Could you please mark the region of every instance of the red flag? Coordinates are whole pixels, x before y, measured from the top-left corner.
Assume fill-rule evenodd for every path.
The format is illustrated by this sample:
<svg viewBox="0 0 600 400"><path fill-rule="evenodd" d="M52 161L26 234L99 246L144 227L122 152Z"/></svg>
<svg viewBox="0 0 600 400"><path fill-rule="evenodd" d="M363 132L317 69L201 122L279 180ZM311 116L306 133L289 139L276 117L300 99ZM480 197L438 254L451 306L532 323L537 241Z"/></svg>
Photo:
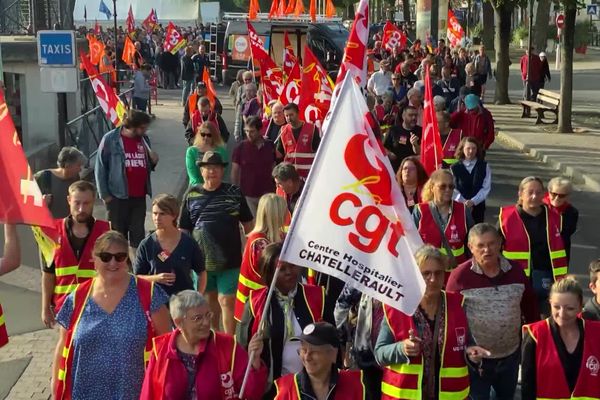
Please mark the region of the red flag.
<svg viewBox="0 0 600 400"><path fill-rule="evenodd" d="M296 61L291 70L289 74L280 96L279 100L284 106L291 103L299 104L300 100L300 95L301 85L302 79L301 68L298 61Z"/></svg>
<svg viewBox="0 0 600 400"><path fill-rule="evenodd" d="M291 71L294 66L298 61L297 57L295 56L294 51L289 38L287 31L284 31L284 45L283 64L283 68L285 76L289 78Z"/></svg>
<svg viewBox="0 0 600 400"><path fill-rule="evenodd" d="M345 50L344 55L336 81L336 85L340 84L347 74L355 78L360 86L365 86L367 82L367 45L369 33L368 11L368 0L361 0L358 7Z"/></svg>
<svg viewBox="0 0 600 400"><path fill-rule="evenodd" d="M172 22L169 22L166 33L163 47L165 51L175 54L184 46L185 46L187 42L177 30L175 26Z"/></svg>
<svg viewBox="0 0 600 400"><path fill-rule="evenodd" d="M429 68L426 68L425 81L424 107L423 118L423 131L421 143L421 161L428 175L441 167L443 158L441 140L433 100Z"/></svg>
<svg viewBox="0 0 600 400"><path fill-rule="evenodd" d="M406 48L407 39L406 35L402 31L389 21L387 21L384 27L383 32L382 45L386 50L390 51L394 48L399 45L401 49Z"/></svg>
<svg viewBox="0 0 600 400"><path fill-rule="evenodd" d="M104 53L105 46L102 41L98 40L97 38L90 34L88 34L87 37L89 49L90 53L89 54L91 64L97 65L99 64Z"/></svg>
<svg viewBox="0 0 600 400"><path fill-rule="evenodd" d="M272 100L278 99L283 89L283 72L267 53L264 49L264 44L249 21L247 21L248 31L248 36L250 40L253 63L258 64L260 70L261 80L261 85L263 93L263 104L267 104Z"/></svg>
<svg viewBox="0 0 600 400"><path fill-rule="evenodd" d="M277 14L279 15L277 16L284 16L287 6L285 2L285 0L280 0L279 2Z"/></svg>
<svg viewBox="0 0 600 400"><path fill-rule="evenodd" d="M126 21L128 33L130 34L133 32L135 32L135 22L134 15L133 13L131 3L130 5L127 18Z"/></svg>
<svg viewBox="0 0 600 400"><path fill-rule="evenodd" d="M102 77L95 68L89 61L88 56L82 52L80 54L80 60L82 65L89 77L96 96L101 107L114 126L119 126L125 113L125 108L123 104L119 99L111 88Z"/></svg>
<svg viewBox="0 0 600 400"><path fill-rule="evenodd" d="M305 11L302 0L296 0L296 2L294 10L294 15L297 17L304 13Z"/></svg>
<svg viewBox="0 0 600 400"><path fill-rule="evenodd" d="M143 28L148 32L149 32L153 31L158 23L157 17L156 13L154 9L151 9L151 11L149 15L144 20L142 24Z"/></svg>
<svg viewBox="0 0 600 400"><path fill-rule="evenodd" d="M123 50L122 55L122 59L126 64L130 65L134 64L136 51L137 51L134 44L128 35L125 38Z"/></svg>
<svg viewBox="0 0 600 400"><path fill-rule="evenodd" d="M300 0L289 0L288 4L285 10L285 15L288 15L294 12L295 6L296 1L302 1Z"/></svg>
<svg viewBox="0 0 600 400"><path fill-rule="evenodd" d="M97 37L98 36L102 33L102 29L97 20L95 21L95 25L94 32Z"/></svg>
<svg viewBox="0 0 600 400"><path fill-rule="evenodd" d="M307 122L320 124L329 110L333 93L333 83L328 75L308 46L305 46L305 52L301 88L302 88L299 102L300 118Z"/></svg>
<svg viewBox="0 0 600 400"><path fill-rule="evenodd" d="M461 41L464 35L464 31L462 27L451 9L448 9L448 18L447 37L449 44L453 47L457 46Z"/></svg>
<svg viewBox="0 0 600 400"><path fill-rule="evenodd" d="M310 0L309 8L309 12L312 23L316 21L316 0Z"/></svg>
<svg viewBox="0 0 600 400"><path fill-rule="evenodd" d="M334 5L332 0L326 0L326 7L325 14L326 18L333 18L336 14L336 10L335 5Z"/></svg>
<svg viewBox="0 0 600 400"><path fill-rule="evenodd" d="M276 16L279 16L279 4L278 0L272 0L272 3L269 12L268 18L271 19Z"/></svg>
<svg viewBox="0 0 600 400"><path fill-rule="evenodd" d="M0 87L0 183L0 222L14 224L18 223L43 226L53 228L54 224L53 219L43 199L41 191L33 177L32 172L25 155L6 102L3 91Z"/></svg>

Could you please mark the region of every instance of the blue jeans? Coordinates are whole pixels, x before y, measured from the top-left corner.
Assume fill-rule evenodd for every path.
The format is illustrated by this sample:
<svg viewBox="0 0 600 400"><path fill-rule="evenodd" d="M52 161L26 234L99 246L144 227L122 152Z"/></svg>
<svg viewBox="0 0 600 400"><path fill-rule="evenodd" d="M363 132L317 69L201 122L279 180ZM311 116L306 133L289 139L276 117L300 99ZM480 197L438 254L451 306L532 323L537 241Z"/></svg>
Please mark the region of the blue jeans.
<svg viewBox="0 0 600 400"><path fill-rule="evenodd" d="M193 78L192 80L183 80L182 83L182 105L183 103L184 105L187 100L190 93L191 93L194 82Z"/></svg>
<svg viewBox="0 0 600 400"><path fill-rule="evenodd" d="M484 359L482 365L483 372L481 375L478 369L469 364L470 386L470 398L473 400L487 400L491 399L500 400L513 400L518 380L518 375L520 359L520 349L517 349L514 353L504 358L498 359Z"/></svg>

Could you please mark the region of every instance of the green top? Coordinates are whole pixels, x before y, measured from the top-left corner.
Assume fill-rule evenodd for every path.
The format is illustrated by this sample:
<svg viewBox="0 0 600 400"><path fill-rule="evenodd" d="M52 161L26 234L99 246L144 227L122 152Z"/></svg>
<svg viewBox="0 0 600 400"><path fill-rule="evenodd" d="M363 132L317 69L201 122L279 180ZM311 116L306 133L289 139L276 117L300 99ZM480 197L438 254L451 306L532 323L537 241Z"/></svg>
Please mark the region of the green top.
<svg viewBox="0 0 600 400"><path fill-rule="evenodd" d="M189 180L189 184L190 186L202 184L204 183L203 179L201 175L199 167L196 164L196 162L201 160L205 152L201 152L196 146L191 146L187 148L186 155L186 168ZM224 162L229 162L229 158L227 150L222 146L217 146L214 151L220 154ZM229 164L225 169L225 174L223 178L224 183L229 181L230 171Z"/></svg>

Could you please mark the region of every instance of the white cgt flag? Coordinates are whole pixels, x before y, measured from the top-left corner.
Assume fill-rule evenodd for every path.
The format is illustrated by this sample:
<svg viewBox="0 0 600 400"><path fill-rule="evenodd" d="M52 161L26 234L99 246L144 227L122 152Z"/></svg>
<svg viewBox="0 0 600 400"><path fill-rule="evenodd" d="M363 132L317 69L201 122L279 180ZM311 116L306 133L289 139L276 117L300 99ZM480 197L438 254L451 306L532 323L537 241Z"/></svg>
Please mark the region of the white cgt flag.
<svg viewBox="0 0 600 400"><path fill-rule="evenodd" d="M316 157L284 243L280 260L310 268L341 279L361 291L411 316L419 303L424 292L425 284L413 256L414 252L423 244L401 194L388 159L373 134L365 118L368 109L359 87L354 79L345 79L331 114L331 118Z"/></svg>

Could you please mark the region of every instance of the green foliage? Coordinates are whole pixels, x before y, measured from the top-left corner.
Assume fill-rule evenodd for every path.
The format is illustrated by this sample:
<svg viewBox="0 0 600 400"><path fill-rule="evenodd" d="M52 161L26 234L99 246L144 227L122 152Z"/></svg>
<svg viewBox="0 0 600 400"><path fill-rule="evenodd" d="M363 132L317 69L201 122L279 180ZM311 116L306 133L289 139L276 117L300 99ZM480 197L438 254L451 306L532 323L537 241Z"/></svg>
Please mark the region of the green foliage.
<svg viewBox="0 0 600 400"><path fill-rule="evenodd" d="M471 28L470 33L472 37L477 37L481 38L483 33L483 27L482 23L479 23L477 24Z"/></svg>
<svg viewBox="0 0 600 400"><path fill-rule="evenodd" d="M586 8L586 2L583 0L559 0L558 2L560 5L561 10L569 9L573 9L577 10L581 9Z"/></svg>
<svg viewBox="0 0 600 400"><path fill-rule="evenodd" d="M550 24L547 29L547 39L555 40L556 42L557 34L557 28L555 24Z"/></svg>
<svg viewBox="0 0 600 400"><path fill-rule="evenodd" d="M584 21L578 22L575 24L574 43L574 47L577 48L589 44L590 38L590 29L591 27L589 21Z"/></svg>
<svg viewBox="0 0 600 400"><path fill-rule="evenodd" d="M512 31L512 43L516 45L519 45L521 40L527 39L528 35L528 27L524 24L522 24Z"/></svg>

